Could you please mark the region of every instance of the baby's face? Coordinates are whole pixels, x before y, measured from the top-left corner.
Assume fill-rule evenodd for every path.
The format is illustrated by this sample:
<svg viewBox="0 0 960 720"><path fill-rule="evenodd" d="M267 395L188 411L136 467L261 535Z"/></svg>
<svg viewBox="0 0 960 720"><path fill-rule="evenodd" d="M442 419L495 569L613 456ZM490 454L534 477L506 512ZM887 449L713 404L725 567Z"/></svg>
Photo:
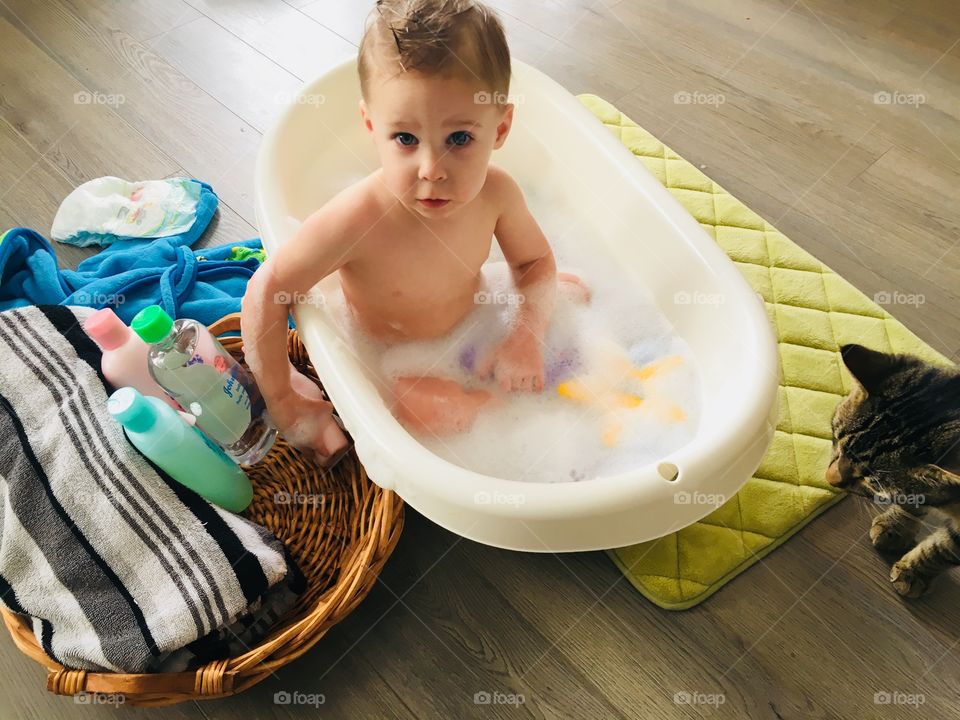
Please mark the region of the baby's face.
<svg viewBox="0 0 960 720"><path fill-rule="evenodd" d="M373 137L381 162L384 180L389 190L408 208L427 218L448 217L475 198L484 184L492 150L502 145L510 129L513 107L489 103L490 94L482 91L478 83L458 78L430 77L408 71L392 78L374 77L367 102L361 101L361 113L366 127Z"/></svg>

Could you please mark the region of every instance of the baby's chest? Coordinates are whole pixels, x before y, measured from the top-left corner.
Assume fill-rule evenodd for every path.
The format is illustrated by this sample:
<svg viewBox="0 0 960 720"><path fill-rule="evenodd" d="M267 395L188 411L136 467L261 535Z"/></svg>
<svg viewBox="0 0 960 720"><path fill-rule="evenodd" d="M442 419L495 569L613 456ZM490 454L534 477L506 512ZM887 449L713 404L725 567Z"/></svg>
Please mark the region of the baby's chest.
<svg viewBox="0 0 960 720"><path fill-rule="evenodd" d="M479 232L480 228L471 228L459 233L421 235L417 237L393 238L386 242L378 243L376 252L365 265L367 279L385 288L389 287L392 295L416 296L427 294L438 288L473 283L489 253L493 237L492 230Z"/></svg>

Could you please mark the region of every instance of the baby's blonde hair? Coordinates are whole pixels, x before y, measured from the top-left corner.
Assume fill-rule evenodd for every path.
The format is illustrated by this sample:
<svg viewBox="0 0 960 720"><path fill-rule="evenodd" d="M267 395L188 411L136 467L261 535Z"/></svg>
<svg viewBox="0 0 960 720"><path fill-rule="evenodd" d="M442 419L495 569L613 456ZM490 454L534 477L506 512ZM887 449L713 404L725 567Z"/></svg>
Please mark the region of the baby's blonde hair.
<svg viewBox="0 0 960 720"><path fill-rule="evenodd" d="M362 96L367 100L375 59L378 68L387 68L394 63L398 73L415 71L429 75L454 75L477 81L496 103L504 102L509 89L511 71L509 51L501 21L491 9L474 0L378 0L366 23L365 31L359 46L358 65Z"/></svg>

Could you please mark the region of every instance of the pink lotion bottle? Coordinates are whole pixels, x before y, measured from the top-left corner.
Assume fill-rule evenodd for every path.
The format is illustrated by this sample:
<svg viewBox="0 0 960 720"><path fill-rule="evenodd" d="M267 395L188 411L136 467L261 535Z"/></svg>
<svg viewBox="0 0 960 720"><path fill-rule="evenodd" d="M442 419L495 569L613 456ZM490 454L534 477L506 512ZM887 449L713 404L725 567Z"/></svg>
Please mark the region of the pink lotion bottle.
<svg viewBox="0 0 960 720"><path fill-rule="evenodd" d="M163 401L177 411L183 411L179 403L167 394L153 378L149 371L148 360L149 346L135 333L108 307L98 310L88 317L83 326L87 335L93 339L102 350L101 367L104 377L116 389L128 386L135 388L144 396L153 396Z"/></svg>

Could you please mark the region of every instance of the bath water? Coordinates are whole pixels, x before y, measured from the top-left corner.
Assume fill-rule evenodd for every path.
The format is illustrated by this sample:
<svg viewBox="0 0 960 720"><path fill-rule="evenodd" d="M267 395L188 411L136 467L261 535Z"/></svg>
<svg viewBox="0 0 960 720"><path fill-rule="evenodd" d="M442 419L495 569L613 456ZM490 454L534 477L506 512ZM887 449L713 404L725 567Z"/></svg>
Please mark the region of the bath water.
<svg viewBox="0 0 960 720"><path fill-rule="evenodd" d="M551 244L559 270L578 274L593 292L589 304L578 303L571 293L560 292L545 339L545 387L542 393L512 392L500 406L482 408L470 431L450 436L415 435L424 446L447 461L477 472L508 479L535 482L581 481L631 470L658 461L694 438L700 413L701 395L699 375L689 346L676 333L645 288L590 238L590 228L544 209L534 213ZM389 405L393 377L427 375L454 379L466 387L501 392L494 381L477 379L470 367L499 339L504 338L519 304L503 255L495 240L474 310L455 328L441 338L387 345L370 337L354 323L339 288L325 300L361 363ZM527 193L532 210L537 200Z"/></svg>

